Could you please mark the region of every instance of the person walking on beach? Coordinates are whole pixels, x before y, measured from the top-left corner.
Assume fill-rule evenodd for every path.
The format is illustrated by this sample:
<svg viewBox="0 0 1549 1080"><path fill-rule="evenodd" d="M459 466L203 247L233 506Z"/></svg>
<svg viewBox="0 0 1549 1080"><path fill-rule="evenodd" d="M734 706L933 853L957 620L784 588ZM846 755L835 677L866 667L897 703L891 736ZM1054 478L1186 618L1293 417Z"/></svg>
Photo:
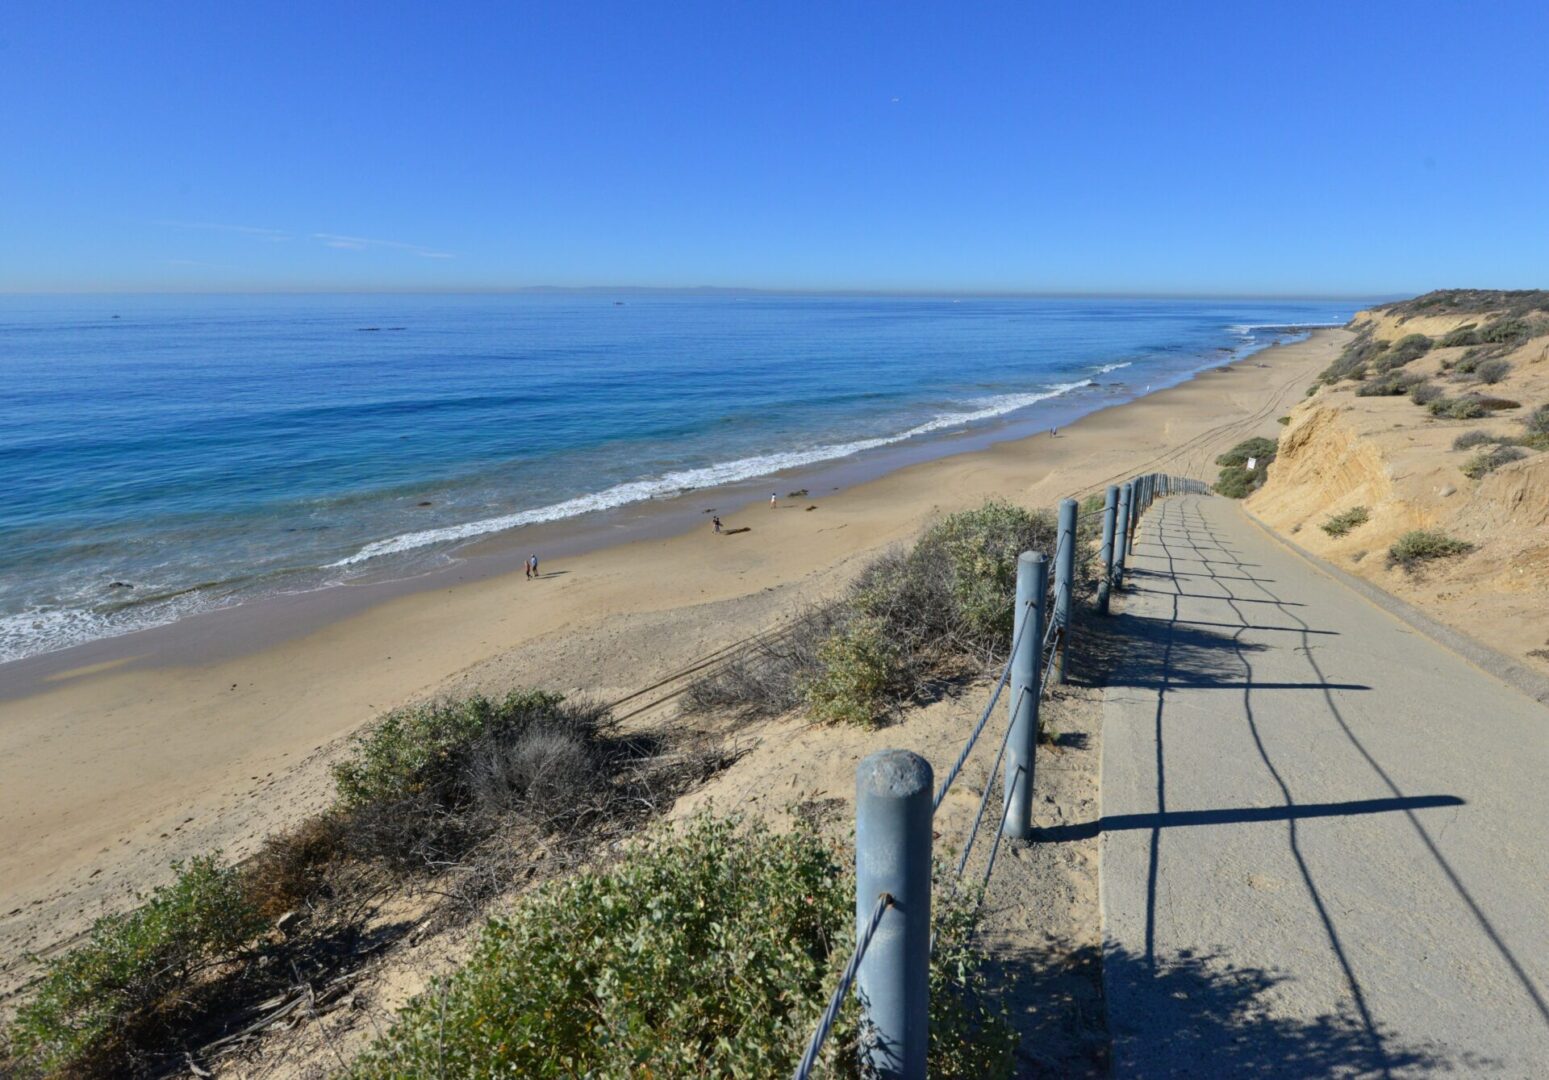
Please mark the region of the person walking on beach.
<svg viewBox="0 0 1549 1080"><path fill-rule="evenodd" d="M713 529L715 533L720 534L722 531L722 522L718 515L714 515L712 519Z"/></svg>
<svg viewBox="0 0 1549 1080"><path fill-rule="evenodd" d="M777 493L772 493L770 501L770 509L777 509Z"/></svg>
<svg viewBox="0 0 1549 1080"><path fill-rule="evenodd" d="M535 553L530 555L527 565L528 576L530 579L539 577L539 560Z"/></svg>
<svg viewBox="0 0 1549 1080"><path fill-rule="evenodd" d="M1057 437L1057 426L1050 428L1050 437L1052 438Z"/></svg>

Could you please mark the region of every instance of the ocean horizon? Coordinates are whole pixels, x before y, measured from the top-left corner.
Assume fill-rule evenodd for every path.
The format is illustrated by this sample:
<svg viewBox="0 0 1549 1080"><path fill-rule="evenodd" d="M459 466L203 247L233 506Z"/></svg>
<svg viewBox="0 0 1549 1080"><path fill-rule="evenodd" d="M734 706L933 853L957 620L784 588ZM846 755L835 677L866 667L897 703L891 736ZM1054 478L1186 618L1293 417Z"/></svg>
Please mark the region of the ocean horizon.
<svg viewBox="0 0 1549 1080"><path fill-rule="evenodd" d="M0 509L0 663L128 632L259 597L372 578L407 576L447 562L467 540L910 445L949 453L944 435L1066 421L1327 325L1340 325L1364 304L1354 300L1249 300L616 292L586 291L469 294L0 296L0 361L14 404L0 420L0 465L20 481Z"/></svg>

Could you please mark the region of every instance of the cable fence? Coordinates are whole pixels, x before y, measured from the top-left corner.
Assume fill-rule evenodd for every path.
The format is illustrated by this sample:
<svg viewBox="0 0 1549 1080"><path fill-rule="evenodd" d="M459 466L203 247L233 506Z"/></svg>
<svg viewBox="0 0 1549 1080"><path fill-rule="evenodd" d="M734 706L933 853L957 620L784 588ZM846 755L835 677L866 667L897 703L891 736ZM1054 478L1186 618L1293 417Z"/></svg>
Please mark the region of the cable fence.
<svg viewBox="0 0 1549 1080"><path fill-rule="evenodd" d="M1041 702L1052 684L1064 682L1071 636L1078 523L1083 519L1102 517L1096 613L1107 615L1111 593L1122 588L1125 559L1141 516L1159 496L1210 493L1201 481L1162 474L1146 474L1107 489L1103 508L1079 515L1075 499L1062 500L1054 556L1028 551L1018 557L1011 647L984 708L938 788L929 762L909 750L889 749L868 756L857 768L856 825L856 944L793 1076L798 1080L810 1078L850 992L857 991L862 1006L861 1072L890 1080L919 1080L925 1076L929 1036L929 965L936 939L931 927L932 852L935 818L1004 697L1008 719L949 882L959 889L998 782L1002 792L1001 818L977 886L981 898L990 881L1003 838L1031 841L1035 756Z"/></svg>

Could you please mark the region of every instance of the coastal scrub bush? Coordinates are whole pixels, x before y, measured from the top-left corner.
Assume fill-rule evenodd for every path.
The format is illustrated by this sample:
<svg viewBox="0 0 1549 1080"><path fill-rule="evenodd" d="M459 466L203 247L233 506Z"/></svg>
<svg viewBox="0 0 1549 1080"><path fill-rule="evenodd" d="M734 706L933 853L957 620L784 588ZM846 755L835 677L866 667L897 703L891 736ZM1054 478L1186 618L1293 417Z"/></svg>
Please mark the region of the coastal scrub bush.
<svg viewBox="0 0 1549 1080"><path fill-rule="evenodd" d="M1387 347L1388 342L1372 340L1369 331L1365 331L1348 343L1337 358L1320 374L1319 379L1321 383L1332 383L1347 379L1359 379L1364 377L1368 367L1375 365L1379 356Z"/></svg>
<svg viewBox="0 0 1549 1080"><path fill-rule="evenodd" d="M645 741L620 736L607 708L586 702L571 702L552 692L516 690L499 700L475 696L396 709L354 740L350 755L334 767L340 812L349 815L345 841L351 853L404 869L432 869L516 819L547 832L566 831L629 815L635 804L650 801L658 783L671 788L674 780L631 767L652 755Z"/></svg>
<svg viewBox="0 0 1549 1080"><path fill-rule="evenodd" d="M949 572L949 588L961 638L979 651L1003 651L1010 646L1013 621L1016 562L1023 551L1042 550L1052 554L1058 524L1048 511L1034 513L1000 500L990 500L977 509L949 515L927 531L915 550L914 559L928 566L945 566Z"/></svg>
<svg viewBox="0 0 1549 1080"><path fill-rule="evenodd" d="M340 798L345 807L387 802L427 792L436 793L442 801L453 801L459 794L455 789L466 783L466 756L479 741L491 735L513 740L530 731L583 731L594 734L604 716L599 708L567 705L562 695L536 690L514 691L499 701L480 695L395 709L353 740L350 755L332 769Z"/></svg>
<svg viewBox="0 0 1549 1080"><path fill-rule="evenodd" d="M1437 418L1463 420L1480 418L1486 414L1486 410L1476 399L1467 397L1457 398L1440 397L1430 402L1427 407L1430 413Z"/></svg>
<svg viewBox="0 0 1549 1080"><path fill-rule="evenodd" d="M1542 436L1549 435L1549 404L1537 406L1523 421L1530 436Z"/></svg>
<svg viewBox="0 0 1549 1080"><path fill-rule="evenodd" d="M154 1040L155 1031L182 1011L191 982L202 969L230 959L262 930L263 920L245 898L237 872L210 855L175 865L176 879L153 892L145 905L128 914L103 917L94 924L85 943L49 962L35 995L19 1009L7 1035L13 1051L25 1066L45 1075L117 1074L125 1071L136 1050Z"/></svg>
<svg viewBox="0 0 1549 1080"><path fill-rule="evenodd" d="M1504 465L1527 456L1527 451L1513 446L1497 446L1490 449L1480 451L1461 467L1461 471L1471 479L1478 479Z"/></svg>
<svg viewBox="0 0 1549 1080"><path fill-rule="evenodd" d="M1425 381L1423 376L1395 371L1390 371L1376 378L1365 381L1356 390L1357 396L1400 396L1406 394L1409 390Z"/></svg>
<svg viewBox="0 0 1549 1080"><path fill-rule="evenodd" d="M1250 457L1258 458L1260 462L1273 458L1279 446L1275 440L1262 437L1255 437L1244 441L1217 457L1215 463L1219 466L1244 466Z"/></svg>
<svg viewBox="0 0 1549 1080"><path fill-rule="evenodd" d="M1473 375L1484 358L1480 354L1480 350L1472 349L1466 353L1453 365L1451 370L1454 378L1461 375Z"/></svg>
<svg viewBox="0 0 1549 1080"><path fill-rule="evenodd" d="M1052 554L1058 523L1047 511L1031 512L1005 502L991 501L978 508L950 515L933 524L912 547L892 550L869 563L839 602L800 615L783 631L756 643L691 683L681 702L688 711L728 711L741 715L775 715L805 703L824 719L875 722L944 667L1003 655L1010 643L1013 620L1016 560L1024 550ZM1090 582L1090 538L1096 519L1078 525L1077 580L1082 586Z"/></svg>
<svg viewBox="0 0 1549 1080"><path fill-rule="evenodd" d="M1409 400L1417 405L1426 405L1444 396L1444 392L1442 388L1428 382L1422 382L1411 387L1408 392Z"/></svg>
<svg viewBox="0 0 1549 1080"><path fill-rule="evenodd" d="M1453 450L1462 450L1495 443L1501 441L1498 437L1482 430L1475 429L1464 433L1457 436L1452 445Z"/></svg>
<svg viewBox="0 0 1549 1080"><path fill-rule="evenodd" d="M545 885L487 924L464 967L403 1007L394 1023L346 1071L354 1080L385 1080L407 1076L779 1076L793 1071L855 941L854 879L845 852L807 826L779 835L760 823L700 816L674 829L664 829L611 864ZM938 899L934 920L938 938L931 962L929 1069L932 1075L993 1078L1009 1075L1017 1036L988 1000L981 955L970 943L975 921L964 903ZM859 1030L858 1005L849 997L823 1055L825 1075L854 1076Z"/></svg>
<svg viewBox="0 0 1549 1080"><path fill-rule="evenodd" d="M1417 333L1408 335L1400 339L1383 352L1372 359L1372 365L1377 371L1385 372L1399 368L1426 354L1433 345L1432 339L1426 335Z"/></svg>
<svg viewBox="0 0 1549 1080"><path fill-rule="evenodd" d="M1447 347L1473 346L1480 343L1480 338L1475 328L1475 324L1469 324L1466 326L1460 327L1446 334L1440 341L1440 346Z"/></svg>
<svg viewBox="0 0 1549 1080"><path fill-rule="evenodd" d="M1413 570L1426 561L1466 554L1474 549L1474 544L1454 538L1435 530L1412 530L1403 534L1390 546L1388 554L1390 562L1407 570Z"/></svg>
<svg viewBox="0 0 1549 1080"><path fill-rule="evenodd" d="M1332 537L1342 537L1355 528L1369 522L1369 512L1365 506L1359 506L1343 512L1332 517L1320 526L1325 533Z"/></svg>
<svg viewBox="0 0 1549 1080"><path fill-rule="evenodd" d="M1492 321L1484 325L1479 331L1479 337L1484 343L1516 344L1532 336L1534 330L1531 324L1524 319L1506 316Z"/></svg>
<svg viewBox="0 0 1549 1080"><path fill-rule="evenodd" d="M819 648L817 668L807 678L802 687L802 698L815 719L826 722L868 725L876 723L909 689L902 649L889 635L886 622L875 616L861 615L836 632Z"/></svg>
<svg viewBox="0 0 1549 1080"><path fill-rule="evenodd" d="M1244 498L1262 485L1267 477L1267 467L1274 459L1277 449L1277 442L1266 438L1256 437L1242 442L1216 458L1216 463L1221 469L1214 488L1218 493L1230 498ZM1254 470L1247 469L1247 462L1250 457L1257 459Z"/></svg>
<svg viewBox="0 0 1549 1080"><path fill-rule="evenodd" d="M1549 450L1549 405L1539 405L1523 421L1527 432L1522 438L1516 441L1525 446L1538 450Z"/></svg>
<svg viewBox="0 0 1549 1080"><path fill-rule="evenodd" d="M1513 368L1510 362L1503 359L1492 359L1479 364L1473 373L1480 382L1493 385L1504 380Z"/></svg>

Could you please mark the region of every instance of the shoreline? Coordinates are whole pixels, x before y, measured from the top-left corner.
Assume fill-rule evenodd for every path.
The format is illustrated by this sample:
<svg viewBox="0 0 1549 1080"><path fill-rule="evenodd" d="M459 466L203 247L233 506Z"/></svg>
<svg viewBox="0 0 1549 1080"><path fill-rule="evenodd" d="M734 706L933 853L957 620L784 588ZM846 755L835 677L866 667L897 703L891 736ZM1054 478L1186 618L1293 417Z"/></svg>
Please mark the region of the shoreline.
<svg viewBox="0 0 1549 1080"><path fill-rule="evenodd" d="M617 542L617 523L602 530L586 554L545 559L543 579L530 583L513 571L522 553L470 550L441 576L347 610L319 610L316 624L297 627L293 596L284 618L252 617L257 605L241 609L245 649L234 650L194 618L76 648L13 662L10 692L0 702L0 824L14 841L0 857L0 957L43 946L165 874L168 860L215 847L237 857L260 836L320 806L328 794L327 758L344 738L384 710L441 689L533 683L569 692L630 693L666 669L768 626L779 610L837 590L874 552L914 535L931 516L976 504L991 494L1038 507L1152 467L1213 479L1212 459L1224 446L1270 430L1342 343L1344 331L1321 329L1302 342L1271 347L1231 364L1207 369L1176 385L1088 414L1059 430L930 458L772 512L755 501L723 514L729 529L748 526L749 533L716 537L707 526ZM752 482L785 495L791 477ZM364 587L327 590L366 596Z"/></svg>
<svg viewBox="0 0 1549 1080"><path fill-rule="evenodd" d="M388 559L405 556L438 560L429 565L386 564L374 569L366 558L358 578L265 593L194 610L163 621L0 661L0 703L44 690L50 683L81 669L125 669L229 659L284 643L393 599L445 585L517 572L530 551L538 551L543 560L584 555L618 544L661 539L692 532L713 512L736 512L763 501L765 491L811 490L817 499L867 484L909 467L1022 440L1189 382L1213 370L1242 363L1288 343L1279 341L1240 352L1222 347L1217 357L1197 368L1163 373L1159 390L1140 390L1126 380L1100 381L1114 367L1104 368L1086 382L1011 413L911 437L906 434L848 454L664 496L652 496L596 510L485 531L480 520L445 528L474 530L468 536L387 553ZM1288 334L1309 336L1334 327L1293 324L1265 326ZM360 551L402 540L402 534L366 544Z"/></svg>

